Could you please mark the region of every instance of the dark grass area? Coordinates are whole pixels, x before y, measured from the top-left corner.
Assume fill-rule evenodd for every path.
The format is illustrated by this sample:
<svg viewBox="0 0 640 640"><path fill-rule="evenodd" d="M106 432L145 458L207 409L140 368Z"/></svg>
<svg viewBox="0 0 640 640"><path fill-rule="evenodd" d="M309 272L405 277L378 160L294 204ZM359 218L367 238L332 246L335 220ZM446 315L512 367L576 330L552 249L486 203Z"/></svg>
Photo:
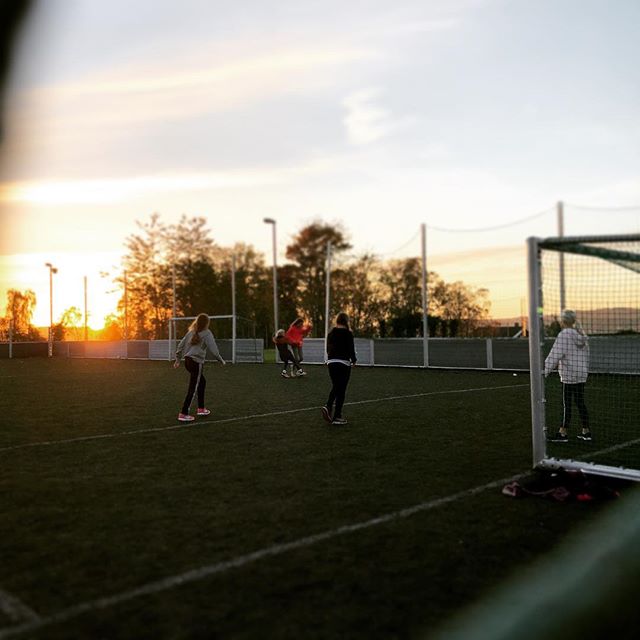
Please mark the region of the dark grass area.
<svg viewBox="0 0 640 640"><path fill-rule="evenodd" d="M620 466L636 469L640 468L640 433L638 429L637 418L640 407L640 376L632 375L604 375L594 374L589 376L585 388L585 403L588 409L593 442L585 443L576 438L581 429L578 410L574 403L572 410L572 418L569 430L569 443L548 443L547 450L548 455L561 459L572 459L613 466ZM562 386L557 375L548 377L545 384L546 406L546 422L549 433L555 433L560 425L563 413ZM608 450L604 453L591 454Z"/></svg>
<svg viewBox="0 0 640 640"><path fill-rule="evenodd" d="M510 374L355 368L347 401L359 402L410 394L435 394L346 406L349 425L339 428L322 423L318 410L329 388L324 367L309 367L306 379L282 380L275 365L207 366L210 418L188 427L124 435L128 431L172 427L186 386L186 373L159 362L31 359L0 362L0 409L5 420L0 436L0 487L5 507L0 525L3 547L0 586L46 617L81 603L128 591L147 583L470 489L531 468L528 376ZM399 520L348 533L164 591L80 615L26 635L33 638L408 637L428 631L554 545L572 529L596 516L594 505L509 500L495 488ZM113 437L29 447L19 445L105 434ZM293 410L286 415L247 416Z"/></svg>

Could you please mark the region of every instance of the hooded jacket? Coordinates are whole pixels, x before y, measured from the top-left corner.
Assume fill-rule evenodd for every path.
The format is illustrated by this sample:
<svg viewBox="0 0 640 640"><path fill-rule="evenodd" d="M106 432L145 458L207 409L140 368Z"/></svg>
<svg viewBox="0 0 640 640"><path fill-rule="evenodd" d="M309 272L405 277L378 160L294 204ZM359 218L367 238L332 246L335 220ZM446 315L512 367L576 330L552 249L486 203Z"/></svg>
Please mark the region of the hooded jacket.
<svg viewBox="0 0 640 640"><path fill-rule="evenodd" d="M551 350L545 361L545 376L557 368L559 372L562 383L569 384L583 383L587 381L589 364L589 354L588 337L573 328L565 328L559 333Z"/></svg>
<svg viewBox="0 0 640 640"><path fill-rule="evenodd" d="M207 347L214 358L223 363L225 362L220 353L212 333L208 328L198 334L200 339L197 344L192 344L191 339L194 334L194 330L189 330L179 343L176 349L176 359L181 359L182 356L191 358L198 363L204 364L207 353Z"/></svg>

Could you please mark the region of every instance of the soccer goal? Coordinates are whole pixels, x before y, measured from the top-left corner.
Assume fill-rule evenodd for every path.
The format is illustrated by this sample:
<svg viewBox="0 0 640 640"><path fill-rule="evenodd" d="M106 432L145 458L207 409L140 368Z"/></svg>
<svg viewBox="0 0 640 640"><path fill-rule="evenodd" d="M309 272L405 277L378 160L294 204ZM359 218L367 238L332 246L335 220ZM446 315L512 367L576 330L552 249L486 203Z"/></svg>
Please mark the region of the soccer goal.
<svg viewBox="0 0 640 640"><path fill-rule="evenodd" d="M528 238L528 253L531 393L534 467L579 469L589 473L640 480L640 235L611 236ZM562 315L566 309L573 311L588 339L582 340L570 313ZM550 373L549 368L560 358L558 365L567 381L562 384L557 369ZM567 440L558 439L560 426L566 426ZM589 429L593 440L582 440L583 428ZM545 362L557 340L558 347L549 359L545 378Z"/></svg>
<svg viewBox="0 0 640 640"><path fill-rule="evenodd" d="M214 336L222 357L229 362L238 363L257 363L263 361L263 351L264 347L263 340L256 338L255 322L237 315L209 315L210 323L209 327ZM186 334L196 316L191 317L172 317L169 321L169 340L168 359L172 360L175 354L176 347L181 338ZM213 359L211 354L207 353L207 360Z"/></svg>

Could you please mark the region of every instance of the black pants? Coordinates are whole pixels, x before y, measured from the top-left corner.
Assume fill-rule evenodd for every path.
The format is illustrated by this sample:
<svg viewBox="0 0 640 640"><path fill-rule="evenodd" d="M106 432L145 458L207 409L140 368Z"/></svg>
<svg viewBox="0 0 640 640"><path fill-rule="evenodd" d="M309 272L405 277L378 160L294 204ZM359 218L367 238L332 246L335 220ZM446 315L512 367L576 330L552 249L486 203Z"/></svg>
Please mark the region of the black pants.
<svg viewBox="0 0 640 640"><path fill-rule="evenodd" d="M572 405L574 400L579 412L581 424L583 429L589 429L589 420L588 411L584 399L585 387L585 383L569 384L563 383L563 403L562 426L565 429L569 427L572 416Z"/></svg>
<svg viewBox="0 0 640 640"><path fill-rule="evenodd" d="M286 369L289 363L293 364L297 370L301 368L298 361L294 355L288 347L285 349L278 347L278 351L280 358L282 361L282 368ZM279 368L281 363L276 362Z"/></svg>
<svg viewBox="0 0 640 640"><path fill-rule="evenodd" d="M206 380L203 374L203 364L198 363L190 357L186 356L184 361L186 370L189 372L190 376L188 391L183 404L182 411L183 414L188 414L195 394L197 389L198 404L198 408L205 408L204 398L206 385Z"/></svg>
<svg viewBox="0 0 640 640"><path fill-rule="evenodd" d="M342 417L342 409L345 399L346 391L351 373L351 367L341 363L334 362L328 364L329 374L333 385L328 398L327 405L330 414L335 401L335 411L332 418L338 418Z"/></svg>

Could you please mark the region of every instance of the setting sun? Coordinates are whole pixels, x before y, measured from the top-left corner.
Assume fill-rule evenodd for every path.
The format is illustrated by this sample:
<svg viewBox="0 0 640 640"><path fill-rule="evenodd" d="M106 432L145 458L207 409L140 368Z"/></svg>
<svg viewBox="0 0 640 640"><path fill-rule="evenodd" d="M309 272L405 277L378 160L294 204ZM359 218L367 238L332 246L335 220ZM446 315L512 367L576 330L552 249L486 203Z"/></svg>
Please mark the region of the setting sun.
<svg viewBox="0 0 640 640"><path fill-rule="evenodd" d="M84 277L87 276L87 304L89 328L96 330L103 328L105 317L115 312L121 293L113 283L111 277L101 274L112 273L119 259L119 254L114 251L95 254L67 253L37 253L0 256L0 306L4 307L7 289L32 290L36 296L36 303L33 320L34 326L43 327L49 325L49 271L44 263L50 262L58 271L53 276L53 315L54 323L58 322L65 311L71 307L76 307L82 315L81 323L84 327Z"/></svg>

